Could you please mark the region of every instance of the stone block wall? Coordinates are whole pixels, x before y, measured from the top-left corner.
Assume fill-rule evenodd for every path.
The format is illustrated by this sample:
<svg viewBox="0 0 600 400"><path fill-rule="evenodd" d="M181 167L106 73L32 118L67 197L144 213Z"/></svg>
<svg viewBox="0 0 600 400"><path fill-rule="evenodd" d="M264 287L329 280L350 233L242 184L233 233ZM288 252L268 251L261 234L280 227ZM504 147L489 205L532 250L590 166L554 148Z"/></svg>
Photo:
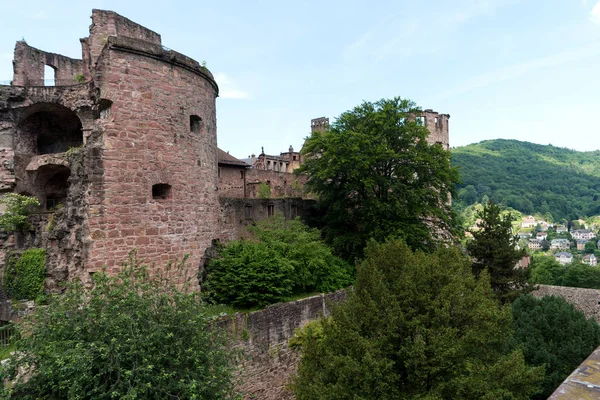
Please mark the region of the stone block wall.
<svg viewBox="0 0 600 400"><path fill-rule="evenodd" d="M43 51L30 46L24 41L18 41L15 47L13 67L14 68L13 85L18 86L44 86L46 82L53 78L44 75L44 66L51 66L55 71L55 82L51 86L67 86L77 84L77 75L82 74L83 70L82 60L73 59L62 55Z"/></svg>
<svg viewBox="0 0 600 400"><path fill-rule="evenodd" d="M219 197L242 198L246 197L246 175L248 170L244 167L228 165L219 165L219 175L218 179Z"/></svg>
<svg viewBox="0 0 600 400"><path fill-rule="evenodd" d="M169 260L180 259L188 253L189 277L195 276L205 250L218 235L219 211L217 196L216 120L215 105L217 86L209 72L175 52L166 52L157 44L126 37L109 37L107 45L98 59L94 77L101 99L108 106L101 114L101 127L103 136L102 181L90 198L89 228L91 238L88 268L91 273L106 264L110 271L116 271L131 249L136 248L141 259L158 269L164 267Z"/></svg>
<svg viewBox="0 0 600 400"><path fill-rule="evenodd" d="M556 286L542 285L538 285L538 289L532 293L535 297L552 296L561 297L585 314L587 318L592 318L600 323L600 290L596 289L590 289Z"/></svg>
<svg viewBox="0 0 600 400"><path fill-rule="evenodd" d="M237 339L237 344L244 350L244 359L241 366L241 382L236 389L244 394L244 399L273 400L293 399L292 395L285 389L289 379L296 370L299 354L289 349L288 340L293 336L295 329L302 327L307 323L320 317L329 315L329 306L333 303L345 300L346 294L345 289L333 293L320 295L292 302L275 304L263 310L249 313L239 313L224 322L228 328Z"/></svg>
<svg viewBox="0 0 600 400"><path fill-rule="evenodd" d="M226 242L247 236L246 227L256 221L268 218L270 215L279 214L283 215L287 219L292 219L298 216L305 219L310 217L316 201L299 198L263 199L255 198L226 198L219 198L220 206L219 229L219 238L222 242Z"/></svg>
<svg viewBox="0 0 600 400"><path fill-rule="evenodd" d="M246 196L250 198L254 198L258 197L258 188L261 182L267 184L271 189L271 198L284 197L304 197L303 187L307 179L307 175L297 175L290 173L278 172L269 170L251 169L247 171L246 180Z"/></svg>

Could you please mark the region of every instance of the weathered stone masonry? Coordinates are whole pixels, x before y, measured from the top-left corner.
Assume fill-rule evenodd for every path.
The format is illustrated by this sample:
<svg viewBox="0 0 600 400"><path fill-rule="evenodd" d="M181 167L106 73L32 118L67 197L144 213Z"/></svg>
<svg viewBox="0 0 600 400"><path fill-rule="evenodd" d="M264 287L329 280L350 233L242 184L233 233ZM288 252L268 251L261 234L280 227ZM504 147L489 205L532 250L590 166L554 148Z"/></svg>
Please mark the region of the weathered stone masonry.
<svg viewBox="0 0 600 400"><path fill-rule="evenodd" d="M18 241L22 244L43 246L49 250L49 290L56 282L77 276L85 281L105 264L113 273L131 249L137 248L142 259L160 269L169 260L180 259L189 253L188 276L195 276L202 257L211 240L219 237L219 206L217 194L216 122L215 103L219 90L210 72L188 57L162 47L159 35L111 11L93 10L89 37L82 39L82 59L78 60L37 50L22 42L16 43L13 86L0 86L0 190L37 196L48 211L40 216L37 230ZM55 68L56 86L44 88L44 65ZM47 233L50 219L52 232Z"/></svg>

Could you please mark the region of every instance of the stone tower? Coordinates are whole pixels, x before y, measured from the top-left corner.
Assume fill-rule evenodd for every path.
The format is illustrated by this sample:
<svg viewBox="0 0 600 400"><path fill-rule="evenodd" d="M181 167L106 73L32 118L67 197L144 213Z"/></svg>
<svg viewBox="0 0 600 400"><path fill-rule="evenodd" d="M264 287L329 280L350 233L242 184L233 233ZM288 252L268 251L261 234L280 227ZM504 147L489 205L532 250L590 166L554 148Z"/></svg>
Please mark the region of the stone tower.
<svg viewBox="0 0 600 400"><path fill-rule="evenodd" d="M45 210L38 215L38 229L22 238L25 243L48 248L48 285L50 290L57 282L77 276L85 281L105 265L115 273L130 250L137 247L139 256L157 271L170 261L188 256L188 275L195 275L205 250L218 235L219 205L217 195L216 99L218 87L211 73L192 58L162 47L160 35L111 11L93 10L89 37L82 39L82 59L78 60L32 48L23 41L15 46L14 75L12 86L0 86L0 189L37 196ZM55 69L54 86L43 86L45 65ZM53 229L48 229L50 217Z"/></svg>

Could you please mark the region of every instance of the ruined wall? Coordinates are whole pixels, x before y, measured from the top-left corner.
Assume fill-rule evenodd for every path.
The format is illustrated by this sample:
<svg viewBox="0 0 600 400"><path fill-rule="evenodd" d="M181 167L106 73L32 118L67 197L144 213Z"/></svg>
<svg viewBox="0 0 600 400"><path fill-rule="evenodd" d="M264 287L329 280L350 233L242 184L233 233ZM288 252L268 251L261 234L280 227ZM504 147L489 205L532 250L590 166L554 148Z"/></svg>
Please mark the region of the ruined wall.
<svg viewBox="0 0 600 400"><path fill-rule="evenodd" d="M84 55L84 59L89 59L89 69L94 68L95 64L110 36L119 36L137 39L152 43L157 45L161 45L161 36L155 32L124 17L112 11L93 9L91 18L92 20L89 37L82 39L84 52L89 52L89 56Z"/></svg>
<svg viewBox="0 0 600 400"><path fill-rule="evenodd" d="M273 214L281 214L287 219L292 219L298 216L304 219L310 218L315 204L315 200L310 200L299 198L264 199L252 198L243 199L239 198L227 198L219 197L220 207L219 229L220 233L219 238L222 242L238 239L246 235L246 227L256 221L264 219Z"/></svg>
<svg viewBox="0 0 600 400"><path fill-rule="evenodd" d="M288 399L294 398L286 389L286 385L290 377L296 370L299 354L289 349L288 344L288 339L293 336L295 329L301 327L310 321L329 314L328 307L331 303L342 301L346 296L346 290L341 290L330 294L320 295L292 302L276 304L259 311L248 313L238 313L226 322L227 327L238 339L238 345L242 347L245 356L242 365L241 383L236 388L243 394L245 399L275 400Z"/></svg>
<svg viewBox="0 0 600 400"><path fill-rule="evenodd" d="M14 250L19 251L29 247L42 247L47 249L47 290L52 291L58 290L60 282L65 281L67 277L81 276L87 255L86 235L87 197L90 181L97 159L97 145L92 138L95 134L94 121L95 91L90 83L64 87L0 87L0 145L4 146L0 151L5 157L0 164L0 188L4 191L12 191L36 196L43 206L31 218L34 227L32 231L2 239L1 264L7 252ZM50 148L45 145L43 134L57 129L60 135L61 121L65 117L76 125L81 136L78 147L69 149L70 142L65 142L65 148L57 148L54 142L60 141L60 137L48 136ZM48 196L61 203L57 203L47 204ZM52 150L53 154L40 154L40 150Z"/></svg>
<svg viewBox="0 0 600 400"><path fill-rule="evenodd" d="M532 294L537 297L550 296L557 296L563 298L585 314L587 318L592 318L600 323L600 290L557 286L542 285L538 285L538 289L533 292Z"/></svg>
<svg viewBox="0 0 600 400"><path fill-rule="evenodd" d="M271 198L286 197L301 197L305 196L303 189L305 183L307 179L307 175L295 175L290 173L286 173L266 170L254 169L249 169L246 174L246 196L250 198L254 198L258 197L258 188L261 182L266 183L271 189Z"/></svg>
<svg viewBox="0 0 600 400"><path fill-rule="evenodd" d="M223 165L219 164L218 193L220 197L244 198L245 197L246 175L248 170L244 167L228 165Z"/></svg>
<svg viewBox="0 0 600 400"><path fill-rule="evenodd" d="M450 116L447 114L440 114L429 109L423 111L424 122L429 131L428 142L432 144L438 143L442 145L444 149L449 150L449 120Z"/></svg>
<svg viewBox="0 0 600 400"><path fill-rule="evenodd" d="M62 55L46 52L30 46L24 41L17 41L15 48L13 66L14 72L13 81L13 85L18 86L44 86L45 83L54 86L66 86L78 84L77 75L82 74L83 70L82 60L73 59ZM53 78L44 75L44 66L51 66L55 71L55 83L47 82Z"/></svg>
<svg viewBox="0 0 600 400"><path fill-rule="evenodd" d="M211 74L194 61L178 53L164 50L159 44L123 37L109 37L96 66L94 78L102 102L108 105L103 112L103 190L90 196L90 255L88 266L90 272L98 271L105 264L114 273L132 248L137 247L141 258L158 269L165 266L169 260L180 259L188 253L188 276L195 276L204 251L218 235L219 221L219 209L217 197L217 174L215 101L218 89Z"/></svg>

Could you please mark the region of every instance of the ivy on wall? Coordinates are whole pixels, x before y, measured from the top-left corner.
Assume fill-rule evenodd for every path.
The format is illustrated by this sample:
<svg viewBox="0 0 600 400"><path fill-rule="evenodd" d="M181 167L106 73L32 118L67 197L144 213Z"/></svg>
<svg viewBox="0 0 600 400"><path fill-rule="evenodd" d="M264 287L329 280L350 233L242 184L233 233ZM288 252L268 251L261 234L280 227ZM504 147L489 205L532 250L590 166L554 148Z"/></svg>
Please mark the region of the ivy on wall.
<svg viewBox="0 0 600 400"><path fill-rule="evenodd" d="M43 295L46 276L46 250L39 248L33 248L24 251L20 257L16 254L9 255L5 268L3 284L5 292L10 298L18 300L27 299L34 300Z"/></svg>

